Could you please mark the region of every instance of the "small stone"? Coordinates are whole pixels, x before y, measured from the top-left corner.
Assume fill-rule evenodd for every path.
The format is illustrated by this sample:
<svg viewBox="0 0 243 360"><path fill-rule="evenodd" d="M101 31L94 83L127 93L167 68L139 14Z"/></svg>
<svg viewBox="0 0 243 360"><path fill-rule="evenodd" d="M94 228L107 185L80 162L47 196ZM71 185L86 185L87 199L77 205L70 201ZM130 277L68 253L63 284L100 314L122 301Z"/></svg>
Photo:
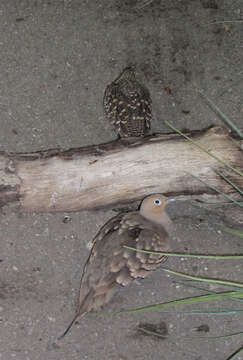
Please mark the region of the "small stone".
<svg viewBox="0 0 243 360"><path fill-rule="evenodd" d="M68 223L72 221L72 218L70 216L66 215L66 217L65 215L62 221L64 222L62 223Z"/></svg>

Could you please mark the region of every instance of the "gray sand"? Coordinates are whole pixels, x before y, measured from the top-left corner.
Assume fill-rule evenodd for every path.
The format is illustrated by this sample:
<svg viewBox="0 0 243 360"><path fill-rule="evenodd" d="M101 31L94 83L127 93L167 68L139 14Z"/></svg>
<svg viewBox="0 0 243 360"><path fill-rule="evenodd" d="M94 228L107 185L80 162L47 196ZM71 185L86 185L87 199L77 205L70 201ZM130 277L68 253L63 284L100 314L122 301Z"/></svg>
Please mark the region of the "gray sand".
<svg viewBox="0 0 243 360"><path fill-rule="evenodd" d="M204 91L237 125L242 127L243 56L243 23L223 23L219 21L243 19L243 0L166 0L142 1L110 0L104 1L52 0L2 0L0 6L0 112L0 151L18 152L60 147L65 149L114 140L115 134L103 114L102 102L104 89L126 65L135 64L141 80L150 90L153 101L153 131L168 131L164 119L181 129L199 129L222 122L198 93L198 88ZM4 208L0 215L0 360L41 360L78 359L132 360L136 359L171 360L223 360L242 344L242 337L213 341L186 337L223 335L243 330L240 315L223 316L192 315L151 312L117 316L107 316L106 312L133 308L203 293L174 282L179 280L159 270L148 278L118 292L102 313L86 315L62 342L54 347L53 340L64 331L74 314L82 269L88 255L87 245L102 224L115 214L112 210L69 214L71 221L63 224L64 214L18 214ZM174 219L176 234L172 240L173 250L207 253L242 253L242 240L218 232L213 223L223 223L223 219L218 212L210 213L187 202L169 204L169 212ZM171 257L165 265L182 272L209 277L217 277L240 281L242 277L242 263L235 261L191 260ZM166 339L145 335L137 330L139 323L157 324L166 322L169 335ZM240 304L223 302L219 306L240 308ZM208 325L209 332L195 332L200 325ZM207 307L217 307L220 303L210 303ZM164 89L171 88L171 95ZM186 309L199 309L195 306Z"/></svg>

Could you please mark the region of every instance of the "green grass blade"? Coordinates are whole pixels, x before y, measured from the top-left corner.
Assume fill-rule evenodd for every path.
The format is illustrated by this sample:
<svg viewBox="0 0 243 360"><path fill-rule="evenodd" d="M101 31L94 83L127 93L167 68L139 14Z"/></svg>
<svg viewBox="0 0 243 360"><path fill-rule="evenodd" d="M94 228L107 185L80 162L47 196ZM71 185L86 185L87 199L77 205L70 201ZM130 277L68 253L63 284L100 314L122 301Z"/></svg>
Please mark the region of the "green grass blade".
<svg viewBox="0 0 243 360"><path fill-rule="evenodd" d="M239 288L243 288L243 284L241 283L224 280L211 279L207 278L198 277L178 272L168 269L162 267L161 269L164 271L177 276L192 280L196 280L202 282L204 282L212 284L225 285Z"/></svg>
<svg viewBox="0 0 243 360"><path fill-rule="evenodd" d="M200 90L198 90L199 94L205 99L208 104L221 119L232 129L236 132L241 139L243 139L243 135L242 133L236 126L229 118L229 117L225 115L215 103L210 99Z"/></svg>
<svg viewBox="0 0 243 360"><path fill-rule="evenodd" d="M199 148L213 158L222 164L230 169L237 174L241 176L243 176L243 173L238 170L234 168L226 162L223 160L219 158L211 152L209 151L199 144L186 135L176 128L171 124L167 121L165 121L165 124L180 135L187 139L190 142Z"/></svg>
<svg viewBox="0 0 243 360"><path fill-rule="evenodd" d="M233 229L226 227L222 227L224 226L217 225L217 226L220 230L231 234L235 236L237 236L241 238L243 238L243 231L237 229Z"/></svg>
<svg viewBox="0 0 243 360"><path fill-rule="evenodd" d="M225 315L243 315L243 310L235 309L236 310L228 309L209 309L205 310L200 310L182 311L174 311L176 310L171 311L165 310L161 310L160 312L168 314L172 314L172 315L176 314L189 315Z"/></svg>
<svg viewBox="0 0 243 360"><path fill-rule="evenodd" d="M231 292L224 292L216 294L210 295L205 295L176 300L165 303L153 305L135 309L133 309L122 311L115 313L117 315L121 314L125 314L141 312L151 311L169 308L173 308L178 306L195 304L207 302L211 301L215 301L224 299L228 297L231 298L231 297L236 298L243 299L243 292L237 292L233 291L233 292L229 291Z"/></svg>
<svg viewBox="0 0 243 360"><path fill-rule="evenodd" d="M175 283L178 283L184 286L184 287L188 287L196 290L203 291L205 295L206 294L217 294L218 292L207 289L198 286L192 285L190 285L187 283L194 282L197 280L185 280L182 282L175 281ZM229 291L238 291L236 290L235 289L233 285L233 287L228 285L220 284L221 287L226 287L228 292ZM241 299L232 298L229 300L234 301L235 301L239 303L243 303L243 300Z"/></svg>
<svg viewBox="0 0 243 360"><path fill-rule="evenodd" d="M229 179L222 173L218 171L215 170L215 172L219 175L228 183L238 192L243 196L243 191Z"/></svg>
<svg viewBox="0 0 243 360"><path fill-rule="evenodd" d="M145 250L140 249L136 249L136 248L124 245L123 247L134 251L150 254L163 255L170 257L175 257L194 258L212 259L216 260L219 259L226 260L230 259L232 260L239 259L243 259L243 255L208 255L194 254L176 253L160 252Z"/></svg>
<svg viewBox="0 0 243 360"><path fill-rule="evenodd" d="M232 201L228 202L230 201L224 202L216 202L204 201L205 204L208 204L214 206L224 206L235 205ZM243 205L243 202L241 201L237 201L237 206L238 204ZM196 206L195 204L194 202L194 206Z"/></svg>
<svg viewBox="0 0 243 360"><path fill-rule="evenodd" d="M226 359L228 360L235 360L239 359L239 355L243 355L243 347L239 348L241 349L236 350L236 352L235 352Z"/></svg>
<svg viewBox="0 0 243 360"><path fill-rule="evenodd" d="M233 199L233 198L226 194L222 192L212 185L208 184L208 183L198 177L198 176L191 174L190 175L198 180L203 183L210 188L220 194L224 197L232 202L238 206L243 207L242 203L239 202Z"/></svg>
<svg viewBox="0 0 243 360"><path fill-rule="evenodd" d="M171 311L165 310L161 310L162 313L172 314L172 315L176 314L189 315L230 315L243 315L243 310L237 309L220 309L220 311L217 307L216 309L212 308L213 309L201 310L182 311L174 311L176 310Z"/></svg>

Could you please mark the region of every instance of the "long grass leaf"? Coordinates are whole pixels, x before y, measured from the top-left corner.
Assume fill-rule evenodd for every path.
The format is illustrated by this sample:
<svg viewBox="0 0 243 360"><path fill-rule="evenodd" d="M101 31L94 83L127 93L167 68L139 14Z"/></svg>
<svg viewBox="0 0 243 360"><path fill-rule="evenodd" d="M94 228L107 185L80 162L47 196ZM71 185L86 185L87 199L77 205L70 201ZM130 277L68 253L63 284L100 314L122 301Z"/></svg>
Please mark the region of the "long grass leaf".
<svg viewBox="0 0 243 360"><path fill-rule="evenodd" d="M243 207L243 204L233 199L233 198L219 190L215 187L212 185L211 185L203 180L197 176L192 174L190 174L190 175L198 180L213 190L220 194L224 197L232 202L238 206Z"/></svg>
<svg viewBox="0 0 243 360"><path fill-rule="evenodd" d="M239 355L243 355L243 347L240 347L242 348L236 350L232 355L229 355L231 356L226 359L228 360L235 360L240 359L239 356Z"/></svg>
<svg viewBox="0 0 243 360"><path fill-rule="evenodd" d="M225 227L218 225L217 226L220 230L231 234L237 236L241 238L243 238L243 232L242 230L227 228L229 227Z"/></svg>
<svg viewBox="0 0 243 360"><path fill-rule="evenodd" d="M196 280L202 282L204 282L212 284L225 285L239 288L243 288L243 284L241 283L224 280L213 279L198 277L191 275L186 274L168 269L162 267L161 269L164 271L177 276L192 280Z"/></svg>
<svg viewBox="0 0 243 360"><path fill-rule="evenodd" d="M219 292L214 291L203 288L196 286L192 286L188 285L184 282L181 283L186 287L189 287L194 289L197 290L205 292L203 293L206 294L218 294ZM220 284L221 287L226 287L229 292L229 290L233 291L237 291L232 286L224 285ZM234 301L239 303L243 303L243 299L231 298L228 300ZM186 282L189 281L196 281L194 280L186 280Z"/></svg>
<svg viewBox="0 0 243 360"><path fill-rule="evenodd" d="M232 201L228 202L230 201L226 202L218 202L218 201L216 202L204 201L204 204L207 204L211 206L225 206L236 205L236 203L235 205ZM237 205L240 204L243 205L243 202L241 201L237 201ZM194 203L193 205L196 206L198 205Z"/></svg>
<svg viewBox="0 0 243 360"><path fill-rule="evenodd" d="M199 94L205 99L208 104L214 111L228 126L236 132L241 139L243 139L243 135L242 133L237 127L229 118L228 116L224 114L216 104L210 99L200 90L198 89Z"/></svg>
<svg viewBox="0 0 243 360"><path fill-rule="evenodd" d="M225 315L243 315L243 310L239 310L235 309L236 310L228 309L220 309L220 310L211 308L213 309L201 310L182 311L174 311L176 310L171 311L165 310L161 310L160 312L168 314L172 314L172 315L176 314L189 315Z"/></svg>
<svg viewBox="0 0 243 360"><path fill-rule="evenodd" d="M199 148L213 158L236 173L237 174L241 176L243 176L243 173L238 170L234 168L229 164L212 153L186 135L176 128L171 124L167 121L165 121L166 125L170 127L173 130L185 138L190 142Z"/></svg>
<svg viewBox="0 0 243 360"><path fill-rule="evenodd" d="M207 289L197 286L193 285L189 285L188 282L194 282L197 280L186 280L183 282L177 282L177 281L174 283L178 283L184 286L184 287L188 287L196 290L203 291L205 295L206 294L217 294L218 292ZM226 287L228 291L231 290L235 290L234 287L227 285L223 284L220 284L221 287ZM240 299L232 298L229 300L235 301L239 303L243 303L243 299Z"/></svg>
<svg viewBox="0 0 243 360"><path fill-rule="evenodd" d="M243 191L228 178L222 173L218 171L215 170L215 172L219 175L228 183L238 192L243 196Z"/></svg>
<svg viewBox="0 0 243 360"><path fill-rule="evenodd" d="M220 259L225 260L234 259L232 260L239 259L243 259L243 255L211 255L191 254L179 253L159 252L147 250L137 249L136 248L124 245L123 247L131 250L143 253L159 255L164 255L170 257L175 257L194 258L213 259L215 260Z"/></svg>
<svg viewBox="0 0 243 360"><path fill-rule="evenodd" d="M151 311L180 306L184 305L188 305L202 303L206 302L213 301L221 300L228 297L239 298L243 299L243 292L237 292L233 291L233 292L229 291L231 292L225 292L212 295L205 295L193 297L177 300L171 301L166 303L158 304L147 306L141 308L133 309L122 311L115 313L117 315L121 314L125 314L141 312Z"/></svg>

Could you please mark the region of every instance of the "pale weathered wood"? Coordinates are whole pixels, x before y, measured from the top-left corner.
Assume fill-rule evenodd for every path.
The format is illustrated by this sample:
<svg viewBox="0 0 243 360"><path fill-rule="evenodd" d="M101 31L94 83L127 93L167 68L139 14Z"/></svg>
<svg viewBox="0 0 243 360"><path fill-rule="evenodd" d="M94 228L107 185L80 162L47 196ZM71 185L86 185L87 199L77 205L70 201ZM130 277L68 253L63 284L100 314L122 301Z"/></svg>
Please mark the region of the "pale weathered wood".
<svg viewBox="0 0 243 360"><path fill-rule="evenodd" d="M227 193L232 192L232 187L228 185L215 173L214 169L223 169L221 164L181 137L175 134L161 134L132 141L115 141L110 143L65 151L55 150L26 154L0 154L0 205L13 204L25 211L53 212L62 211L72 211L98 208L141 199L152 193L161 193L175 196L185 194L193 195L212 192L211 190L192 177L189 173L196 175ZM243 154L240 148L240 142L231 139L228 131L220 127L215 127L201 132L193 132L189 134L196 141L210 151L239 170L243 171ZM231 171L230 178L242 188L243 182L243 177L235 175Z"/></svg>

